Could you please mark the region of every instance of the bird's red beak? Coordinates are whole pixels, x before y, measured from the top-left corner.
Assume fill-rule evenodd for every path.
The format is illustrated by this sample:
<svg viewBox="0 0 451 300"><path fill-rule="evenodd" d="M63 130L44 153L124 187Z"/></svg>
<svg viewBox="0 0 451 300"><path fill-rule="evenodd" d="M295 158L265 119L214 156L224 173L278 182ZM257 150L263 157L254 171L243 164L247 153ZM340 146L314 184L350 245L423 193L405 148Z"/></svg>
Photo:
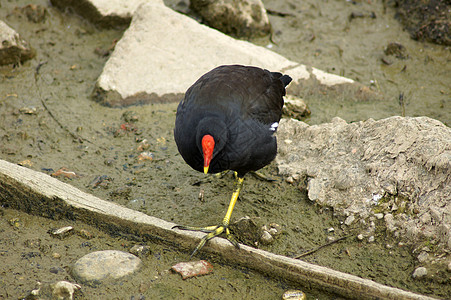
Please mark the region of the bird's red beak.
<svg viewBox="0 0 451 300"><path fill-rule="evenodd" d="M202 146L204 161L204 173L207 174L208 172L209 167L213 154L214 147L215 143L214 138L210 135L204 135L202 139Z"/></svg>

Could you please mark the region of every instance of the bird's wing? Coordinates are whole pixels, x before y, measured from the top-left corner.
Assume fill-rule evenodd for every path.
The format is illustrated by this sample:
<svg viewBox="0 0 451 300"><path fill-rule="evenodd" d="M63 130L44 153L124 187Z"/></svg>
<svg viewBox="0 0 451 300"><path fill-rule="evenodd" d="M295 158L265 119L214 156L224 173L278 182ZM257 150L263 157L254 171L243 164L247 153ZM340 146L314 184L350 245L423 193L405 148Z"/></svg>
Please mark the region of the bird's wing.
<svg viewBox="0 0 451 300"><path fill-rule="evenodd" d="M247 108L243 110L248 116L261 122L264 124L272 124L280 120L284 103L283 97L285 94L285 87L291 80L291 78L278 72L270 72L266 70L258 69L251 71L248 84L249 91L247 94L244 105Z"/></svg>

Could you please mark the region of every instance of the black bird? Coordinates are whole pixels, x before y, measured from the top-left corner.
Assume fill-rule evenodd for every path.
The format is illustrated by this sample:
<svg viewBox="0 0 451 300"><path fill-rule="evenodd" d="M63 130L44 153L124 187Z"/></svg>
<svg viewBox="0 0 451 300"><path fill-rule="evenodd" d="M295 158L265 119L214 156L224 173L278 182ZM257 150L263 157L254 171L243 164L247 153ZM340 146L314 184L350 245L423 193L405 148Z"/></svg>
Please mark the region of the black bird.
<svg viewBox="0 0 451 300"><path fill-rule="evenodd" d="M232 212L242 187L245 174L251 171L256 171L270 163L275 158L277 151L277 143L274 134L277 129L284 103L285 87L292 81L291 77L252 66L230 65L217 67L200 77L187 91L177 110L174 135L179 152L188 165L198 171L206 173L217 173L229 170L235 171L236 185L226 215L220 225L204 227L174 226L179 229L200 231L208 233L194 250L192 255L202 248L207 241L225 232L227 238L235 247L240 248L228 229Z"/></svg>

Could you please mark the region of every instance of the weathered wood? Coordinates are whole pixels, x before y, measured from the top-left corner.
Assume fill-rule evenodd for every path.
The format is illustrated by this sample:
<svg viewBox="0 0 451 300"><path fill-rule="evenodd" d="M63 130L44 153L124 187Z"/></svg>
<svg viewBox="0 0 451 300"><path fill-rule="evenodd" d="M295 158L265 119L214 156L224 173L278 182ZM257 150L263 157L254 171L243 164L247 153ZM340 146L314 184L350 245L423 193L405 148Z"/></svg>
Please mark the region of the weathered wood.
<svg viewBox="0 0 451 300"><path fill-rule="evenodd" d="M183 231L171 228L176 224L159 219L95 197L47 175L4 161L0 160L0 204L6 206L24 211L28 213L56 219L66 218L85 222L96 226L112 234L127 235L146 241L155 241L190 250L195 247L204 234L196 232ZM380 284L373 281L312 264L242 245L240 250L235 249L226 239L217 238L208 242L202 250L216 256L220 257L227 263L240 265L276 277L299 283L306 286L318 288L350 298L359 299L434 299L429 297Z"/></svg>

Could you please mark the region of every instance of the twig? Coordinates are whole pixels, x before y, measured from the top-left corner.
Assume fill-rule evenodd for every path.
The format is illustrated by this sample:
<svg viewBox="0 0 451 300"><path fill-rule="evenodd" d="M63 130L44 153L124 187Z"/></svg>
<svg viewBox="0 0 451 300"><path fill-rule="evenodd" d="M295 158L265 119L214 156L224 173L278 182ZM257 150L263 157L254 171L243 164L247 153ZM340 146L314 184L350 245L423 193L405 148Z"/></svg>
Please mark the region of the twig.
<svg viewBox="0 0 451 300"><path fill-rule="evenodd" d="M47 106L41 94L41 92L38 83L38 78L39 72L42 66L46 64L48 62L44 61L46 62L39 62L38 66L36 67L34 76L36 88L38 92L39 98L42 105L49 115L58 125L58 126L69 134L70 134L72 138L82 143L87 142L93 145L96 145L89 140L79 136L72 132L65 126L61 123ZM101 147L99 148L106 149L102 147Z"/></svg>
<svg viewBox="0 0 451 300"><path fill-rule="evenodd" d="M345 239L349 237L350 236L346 236L342 237L327 243L319 246L313 249L303 253L293 258L298 259L304 257L313 253L325 247L333 244L337 242Z"/></svg>

